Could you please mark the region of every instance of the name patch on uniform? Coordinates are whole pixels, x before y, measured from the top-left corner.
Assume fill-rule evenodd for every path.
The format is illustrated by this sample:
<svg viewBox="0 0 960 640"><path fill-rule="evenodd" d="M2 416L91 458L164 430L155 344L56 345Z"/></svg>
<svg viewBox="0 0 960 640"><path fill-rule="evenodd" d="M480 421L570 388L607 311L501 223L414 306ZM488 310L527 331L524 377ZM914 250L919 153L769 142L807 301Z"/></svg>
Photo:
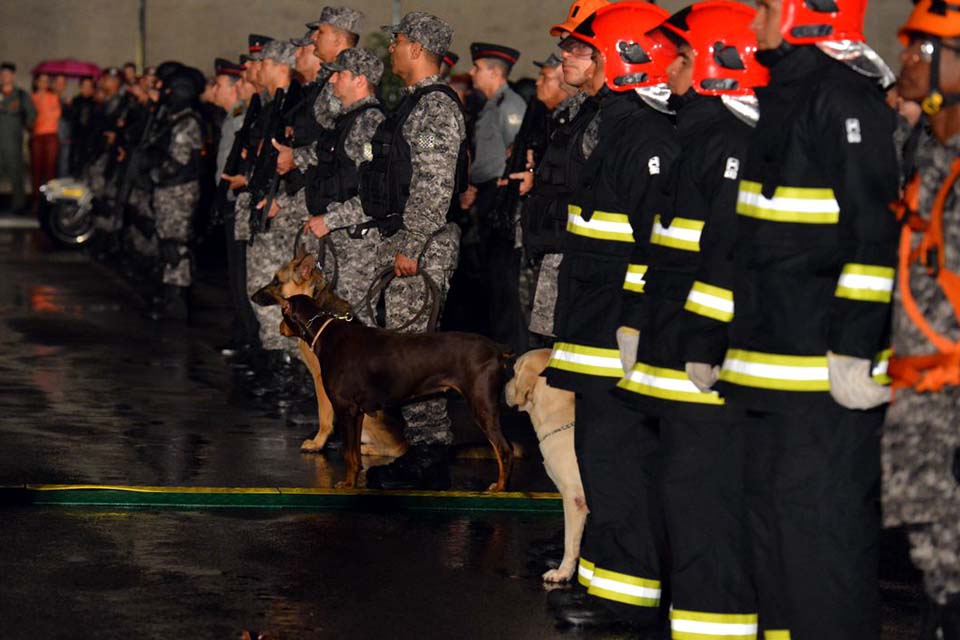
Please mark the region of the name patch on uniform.
<svg viewBox="0 0 960 640"><path fill-rule="evenodd" d="M660 172L660 160L658 156L652 156L648 161L648 171L650 175L658 175Z"/></svg>
<svg viewBox="0 0 960 640"><path fill-rule="evenodd" d="M728 156L724 173L724 178L732 180L736 180L738 178L740 162L737 158Z"/></svg>
<svg viewBox="0 0 960 640"><path fill-rule="evenodd" d="M848 143L854 144L858 144L862 142L860 122L858 118L850 118L846 120L846 134Z"/></svg>

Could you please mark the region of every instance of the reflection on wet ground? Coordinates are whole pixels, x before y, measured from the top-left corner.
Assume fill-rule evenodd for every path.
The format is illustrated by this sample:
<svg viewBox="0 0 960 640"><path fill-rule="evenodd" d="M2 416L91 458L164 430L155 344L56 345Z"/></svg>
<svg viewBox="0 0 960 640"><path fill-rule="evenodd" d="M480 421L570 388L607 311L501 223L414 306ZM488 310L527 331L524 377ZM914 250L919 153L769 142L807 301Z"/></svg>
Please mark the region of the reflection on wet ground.
<svg viewBox="0 0 960 640"><path fill-rule="evenodd" d="M525 552L531 540L547 537L563 525L556 515L377 513L107 511L93 509L7 508L0 513L0 627L7 638L139 637L233 638L244 629L270 632L270 637L378 637L557 638L537 571L527 567ZM303 455L298 448L313 426L288 424L277 409L267 409L243 396L232 370L211 346L223 340L229 320L221 273L202 273L196 291L197 317L193 326L161 326L141 318L133 302L136 293L125 283L78 253L39 254L32 248L29 232L1 232L0 242L0 484L83 483L135 485L329 487L343 474L341 455ZM901 535L885 534L883 554L884 638L914 637L920 615L918 578L907 562ZM529 453L518 463L512 490L550 490L529 426L508 419L505 428ZM492 460L458 460L453 470L455 487L473 489L486 486L497 473ZM480 441L479 432L458 420L458 439Z"/></svg>

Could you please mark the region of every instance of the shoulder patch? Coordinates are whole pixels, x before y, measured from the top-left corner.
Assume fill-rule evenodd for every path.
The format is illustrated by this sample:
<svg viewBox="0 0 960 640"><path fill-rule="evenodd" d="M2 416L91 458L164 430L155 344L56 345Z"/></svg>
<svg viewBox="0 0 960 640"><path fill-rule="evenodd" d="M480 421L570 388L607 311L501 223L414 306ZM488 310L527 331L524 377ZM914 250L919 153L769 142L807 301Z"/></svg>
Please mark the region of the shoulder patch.
<svg viewBox="0 0 960 640"><path fill-rule="evenodd" d="M427 132L421 132L417 137L415 142L418 149L422 151L435 149L436 145L436 137L433 133Z"/></svg>
<svg viewBox="0 0 960 640"><path fill-rule="evenodd" d="M739 174L740 162L738 158L728 156L724 173L724 179L737 180Z"/></svg>
<svg viewBox="0 0 960 640"><path fill-rule="evenodd" d="M648 161L648 171L650 175L656 175L660 174L660 160L659 156L652 156Z"/></svg>
<svg viewBox="0 0 960 640"><path fill-rule="evenodd" d="M522 124L523 117L518 113L512 113L507 115L507 121L510 126L518 126Z"/></svg>
<svg viewBox="0 0 960 640"><path fill-rule="evenodd" d="M373 161L373 148L372 143L368 142L364 144L362 150L362 154L364 161Z"/></svg>
<svg viewBox="0 0 960 640"><path fill-rule="evenodd" d="M847 142L853 144L858 144L862 142L860 121L856 118L848 118L845 123L846 129Z"/></svg>

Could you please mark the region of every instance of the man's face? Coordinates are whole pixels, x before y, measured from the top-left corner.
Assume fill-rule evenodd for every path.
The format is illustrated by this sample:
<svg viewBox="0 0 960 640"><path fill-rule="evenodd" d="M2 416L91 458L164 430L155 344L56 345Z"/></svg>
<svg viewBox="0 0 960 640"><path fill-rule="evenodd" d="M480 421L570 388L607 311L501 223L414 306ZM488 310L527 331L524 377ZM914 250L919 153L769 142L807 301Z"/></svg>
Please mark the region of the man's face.
<svg viewBox="0 0 960 640"><path fill-rule="evenodd" d="M129 84L135 82L136 78L136 69L133 65L128 65L123 68L123 74L125 82Z"/></svg>
<svg viewBox="0 0 960 640"><path fill-rule="evenodd" d="M910 34L909 44L900 53L901 69L897 87L901 98L920 103L930 92L930 72L934 43L932 38L922 33ZM941 41L940 62L940 76L937 81L943 93L954 93L960 90L960 40L947 38Z"/></svg>
<svg viewBox="0 0 960 640"><path fill-rule="evenodd" d="M344 34L336 28L325 23L320 25L312 34L314 46L314 55L318 58L321 63L334 62L344 44L343 41Z"/></svg>
<svg viewBox="0 0 960 640"><path fill-rule="evenodd" d="M486 59L480 59L475 61L469 73L475 88L482 93L489 94L496 90L502 82L502 74L495 65Z"/></svg>
<svg viewBox="0 0 960 640"><path fill-rule="evenodd" d="M118 76L106 75L102 77L101 85L105 92L109 95L116 93L119 89L120 83L120 79Z"/></svg>
<svg viewBox="0 0 960 640"><path fill-rule="evenodd" d="M225 75L218 75L216 77L212 92L212 100L214 104L228 111L232 108L233 104L236 100L236 92L229 76Z"/></svg>
<svg viewBox="0 0 960 640"><path fill-rule="evenodd" d="M408 39L405 34L399 33L392 38L389 48L392 69L395 74L402 76L404 72L411 67L415 51L420 45Z"/></svg>
<svg viewBox="0 0 960 640"><path fill-rule="evenodd" d="M783 37L781 31L782 7L782 0L757 0L757 12L750 26L756 37L759 50L775 50L783 43Z"/></svg>
<svg viewBox="0 0 960 640"><path fill-rule="evenodd" d="M295 56L295 70L305 77L313 78L319 69L321 62L315 54L315 45L312 43L297 48Z"/></svg>
<svg viewBox="0 0 960 640"><path fill-rule="evenodd" d="M265 85L269 85L277 81L283 66L271 59L265 59L261 62L260 71L261 84Z"/></svg>
<svg viewBox="0 0 960 640"><path fill-rule="evenodd" d="M568 84L577 88L585 87L597 72L597 67L594 57L594 49L589 45L573 38L565 38L562 42L561 51L563 79Z"/></svg>
<svg viewBox="0 0 960 640"><path fill-rule="evenodd" d="M0 84L8 85L9 84L13 84L15 75L13 71L7 68L0 70Z"/></svg>
<svg viewBox="0 0 960 640"><path fill-rule="evenodd" d="M62 75L59 75L54 78L53 85L54 91L60 94L64 92L67 84L66 77Z"/></svg>
<svg viewBox="0 0 960 640"><path fill-rule="evenodd" d="M545 104L550 105L556 105L566 97L566 93L563 89L563 71L561 66L553 67L543 66L540 70L536 83L536 95L539 100Z"/></svg>
<svg viewBox="0 0 960 640"><path fill-rule="evenodd" d="M349 69L344 71L334 72L329 81L331 83L334 96L344 102L344 104L351 104L354 100L356 77Z"/></svg>
<svg viewBox="0 0 960 640"><path fill-rule="evenodd" d="M677 57L668 65L667 70L668 79L667 83L671 91L674 95L681 96L685 94L691 89L693 81L693 72L695 53L688 45L684 44L678 47L677 52Z"/></svg>
<svg viewBox="0 0 960 640"><path fill-rule="evenodd" d="M88 98L93 96L95 92L95 89L93 80L89 78L83 78L80 83L80 94L83 96Z"/></svg>

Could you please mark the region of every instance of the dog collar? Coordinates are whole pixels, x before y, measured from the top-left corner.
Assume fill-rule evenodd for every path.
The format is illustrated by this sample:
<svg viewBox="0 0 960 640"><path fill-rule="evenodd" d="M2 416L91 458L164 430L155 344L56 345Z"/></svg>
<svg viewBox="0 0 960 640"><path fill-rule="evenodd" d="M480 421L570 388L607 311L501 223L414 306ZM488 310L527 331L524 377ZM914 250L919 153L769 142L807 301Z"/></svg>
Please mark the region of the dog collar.
<svg viewBox="0 0 960 640"><path fill-rule="evenodd" d="M320 336L328 325L332 322L337 318L331 317L326 320L317 333L314 337L312 341L310 346L312 351L315 350L315 346Z"/></svg>
<svg viewBox="0 0 960 640"><path fill-rule="evenodd" d="M575 421L561 426L551 431L537 441L541 444L549 438L557 433L571 429L575 427Z"/></svg>

